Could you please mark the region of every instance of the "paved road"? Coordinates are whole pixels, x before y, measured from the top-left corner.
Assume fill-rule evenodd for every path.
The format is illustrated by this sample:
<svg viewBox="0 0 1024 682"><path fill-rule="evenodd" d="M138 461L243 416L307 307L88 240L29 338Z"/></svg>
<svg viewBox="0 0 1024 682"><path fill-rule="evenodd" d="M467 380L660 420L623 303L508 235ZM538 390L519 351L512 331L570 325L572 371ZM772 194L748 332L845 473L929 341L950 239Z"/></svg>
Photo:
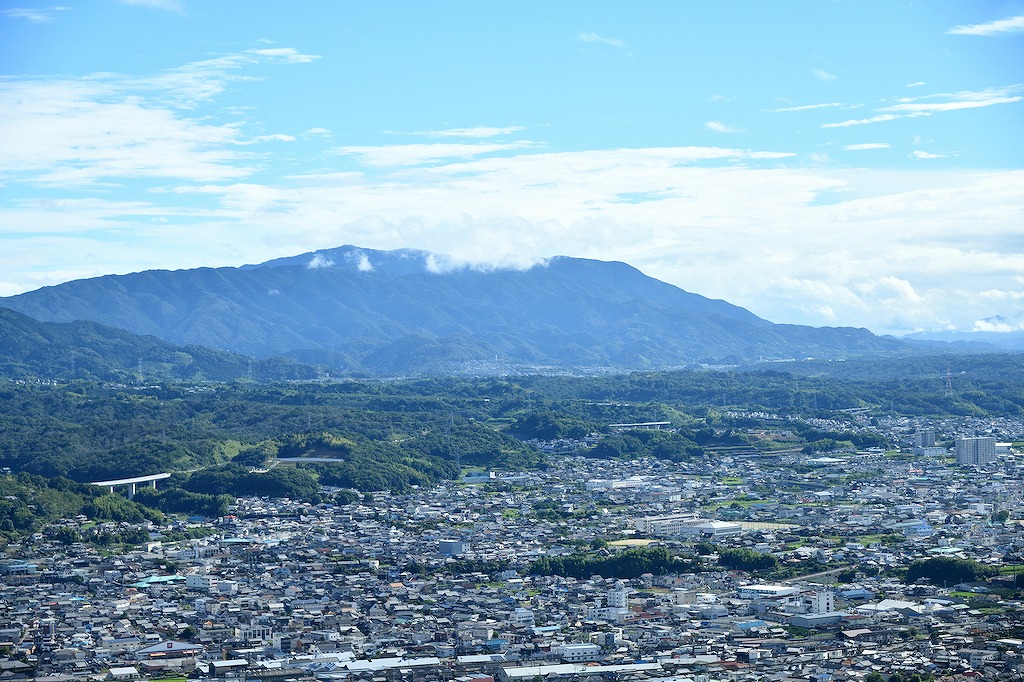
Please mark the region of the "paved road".
<svg viewBox="0 0 1024 682"><path fill-rule="evenodd" d="M845 565L838 568L828 570L817 573L790 578L782 580L781 583L786 584L799 581L806 581L825 576L834 575L854 567L853 565Z"/></svg>

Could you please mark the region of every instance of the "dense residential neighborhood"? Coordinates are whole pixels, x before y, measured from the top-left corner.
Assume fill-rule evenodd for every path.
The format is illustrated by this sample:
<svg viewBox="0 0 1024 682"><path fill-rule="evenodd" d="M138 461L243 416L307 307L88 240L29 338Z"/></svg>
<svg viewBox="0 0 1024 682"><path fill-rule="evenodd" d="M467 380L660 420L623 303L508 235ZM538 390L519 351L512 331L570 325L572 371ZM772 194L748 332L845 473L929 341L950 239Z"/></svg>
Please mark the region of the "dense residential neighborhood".
<svg viewBox="0 0 1024 682"><path fill-rule="evenodd" d="M902 452L746 453L677 463L648 459L625 461L554 455L547 470L480 474L407 494L367 493L347 504L316 504L265 498L239 498L227 516L146 525L150 541L123 553L57 540L53 530L7 546L0 567L2 674L5 679L94 680L174 677L276 680L500 680L569 679L618 680L858 680L895 673L943 678L1018 679L1024 672L1024 616L1018 572L1024 560L1024 464L1008 449L988 464L962 468L951 457L914 456L913 434L923 428L985 430L981 424L893 421L876 425L900 443ZM912 568L979 567L979 576L908 579ZM653 556L685 561L687 571L639 571ZM988 425L1000 438L1019 437L1020 424L1008 421ZM566 566L604 566L609 574L571 575Z"/></svg>

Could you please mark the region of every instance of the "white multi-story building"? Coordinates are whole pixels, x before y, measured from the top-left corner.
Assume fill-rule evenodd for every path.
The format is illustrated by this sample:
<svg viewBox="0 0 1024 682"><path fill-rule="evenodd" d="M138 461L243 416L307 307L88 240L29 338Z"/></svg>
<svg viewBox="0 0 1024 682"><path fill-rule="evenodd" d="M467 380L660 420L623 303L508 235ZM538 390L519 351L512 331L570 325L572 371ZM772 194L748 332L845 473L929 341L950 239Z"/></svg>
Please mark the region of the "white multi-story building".
<svg viewBox="0 0 1024 682"><path fill-rule="evenodd" d="M240 629L239 634L240 638L247 643L264 642L270 642L274 637L273 628L268 625L263 625L254 623Z"/></svg>
<svg viewBox="0 0 1024 682"><path fill-rule="evenodd" d="M563 644L560 649L560 656L563 661L569 663L577 663L593 661L597 660L600 656L601 652L600 646L596 644Z"/></svg>
<svg viewBox="0 0 1024 682"><path fill-rule="evenodd" d="M190 575L186 577L186 588L193 589L209 592L215 589L218 581L216 576L201 574L196 575Z"/></svg>
<svg viewBox="0 0 1024 682"><path fill-rule="evenodd" d="M607 593L607 603L609 607L619 609L624 609L628 607L628 590L624 582L620 580L616 584L614 588Z"/></svg>
<svg viewBox="0 0 1024 682"><path fill-rule="evenodd" d="M996 458L996 439L992 437L957 437L956 442L956 456L957 464L964 466L978 465L993 462Z"/></svg>
<svg viewBox="0 0 1024 682"><path fill-rule="evenodd" d="M530 627L534 627L535 623L535 615L532 610L520 607L518 607L513 610L509 617L509 623L513 625L520 625Z"/></svg>
<svg viewBox="0 0 1024 682"><path fill-rule="evenodd" d="M819 590L811 595L810 600L810 612L814 614L821 614L832 613L835 611L834 600L834 593L830 590Z"/></svg>
<svg viewBox="0 0 1024 682"><path fill-rule="evenodd" d="M719 537L734 535L742 533L743 529L740 524L697 517L691 513L656 517L647 517L636 520L635 527L638 532L649 537L675 538L698 537L704 535Z"/></svg>
<svg viewBox="0 0 1024 682"><path fill-rule="evenodd" d="M628 607L628 599L629 591L624 582L618 581L605 595L604 605L602 605L600 597L595 600L597 604L595 608L588 610L586 617L609 622L620 623L626 622L629 618L631 613Z"/></svg>

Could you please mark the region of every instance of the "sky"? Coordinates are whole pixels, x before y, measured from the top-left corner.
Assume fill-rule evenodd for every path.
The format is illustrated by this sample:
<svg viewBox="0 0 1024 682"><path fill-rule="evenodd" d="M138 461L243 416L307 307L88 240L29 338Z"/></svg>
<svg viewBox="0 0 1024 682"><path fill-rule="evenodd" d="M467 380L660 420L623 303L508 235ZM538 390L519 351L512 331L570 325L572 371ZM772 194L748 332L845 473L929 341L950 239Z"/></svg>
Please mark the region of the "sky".
<svg viewBox="0 0 1024 682"><path fill-rule="evenodd" d="M375 249L415 248L446 254L449 266L524 267L558 255L621 261L691 292L730 301L776 323L865 327L877 333L1024 330L1024 0L843 0L579 2L165 0L0 0L0 297L81 278L154 269L236 266L348 244Z"/></svg>

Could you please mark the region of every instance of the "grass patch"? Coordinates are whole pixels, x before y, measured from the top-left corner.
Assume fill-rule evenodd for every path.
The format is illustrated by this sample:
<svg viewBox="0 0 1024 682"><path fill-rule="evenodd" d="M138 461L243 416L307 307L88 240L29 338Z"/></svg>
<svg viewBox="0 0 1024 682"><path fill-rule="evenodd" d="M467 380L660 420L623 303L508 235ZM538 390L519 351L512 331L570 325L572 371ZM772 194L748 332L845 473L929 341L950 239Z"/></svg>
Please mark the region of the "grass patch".
<svg viewBox="0 0 1024 682"><path fill-rule="evenodd" d="M217 444L214 449L214 455L217 462L227 462L240 453L244 447L242 443L236 440L227 440Z"/></svg>

